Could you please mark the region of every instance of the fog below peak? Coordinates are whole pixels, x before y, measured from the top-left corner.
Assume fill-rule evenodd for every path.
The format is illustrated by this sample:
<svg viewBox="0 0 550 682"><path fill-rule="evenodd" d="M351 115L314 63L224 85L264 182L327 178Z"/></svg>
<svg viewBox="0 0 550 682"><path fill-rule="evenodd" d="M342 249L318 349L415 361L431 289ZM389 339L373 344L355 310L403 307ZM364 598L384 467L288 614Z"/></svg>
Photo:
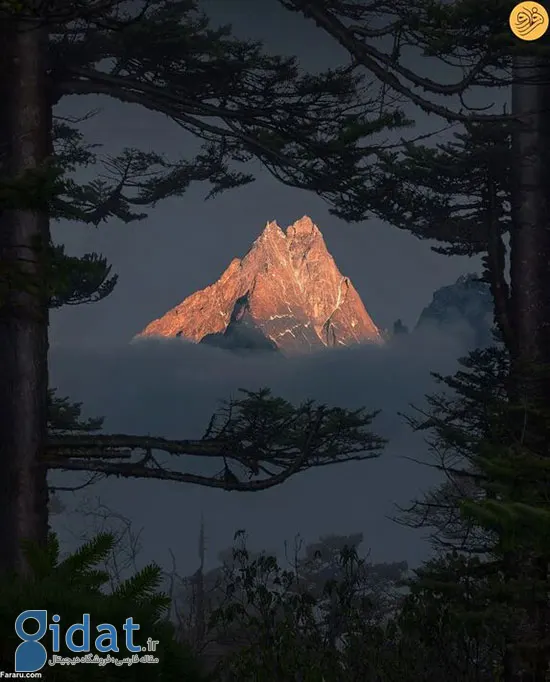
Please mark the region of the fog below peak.
<svg viewBox="0 0 550 682"><path fill-rule="evenodd" d="M107 479L80 493L64 493L62 499L68 511L54 517L56 529L67 538L80 536L88 520L76 511L86 498L97 496L114 511L131 519L134 530L143 530L143 560L154 560L166 565L173 550L180 571L194 571L197 566L197 538L201 515L205 519L209 561L214 561L218 551L231 545L235 530L246 529L253 548L279 549L298 534L310 542L327 533L344 534L361 531L374 560L406 560L415 565L429 552L419 533L392 522L396 504L404 504L437 480L434 471L411 460L427 460L427 449L423 439L409 429L400 413L412 411L411 404L421 407L426 394L436 389L431 372L452 373L458 357L465 353L464 333L444 333L429 329L395 337L383 346L368 345L288 359L276 354L239 354L179 340L149 339L126 344L83 349L59 346L51 350L51 384L61 394L83 403L86 416L105 416L104 431L176 438L201 438L210 418L222 400L235 397L240 387L254 391L264 387L296 404L311 398L326 405L382 411L373 424L373 431L390 441L379 459L339 464L301 473L280 486L260 493L237 493L162 481ZM75 477L55 472L54 481L75 481Z"/></svg>

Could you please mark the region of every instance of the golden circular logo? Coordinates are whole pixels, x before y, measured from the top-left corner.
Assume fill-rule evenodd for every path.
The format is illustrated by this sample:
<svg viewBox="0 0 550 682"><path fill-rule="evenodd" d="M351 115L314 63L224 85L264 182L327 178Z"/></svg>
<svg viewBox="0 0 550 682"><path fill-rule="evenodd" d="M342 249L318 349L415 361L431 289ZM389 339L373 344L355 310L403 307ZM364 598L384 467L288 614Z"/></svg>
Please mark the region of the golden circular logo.
<svg viewBox="0 0 550 682"><path fill-rule="evenodd" d="M525 41L532 41L541 38L547 31L549 24L549 17L547 11L541 4L534 2L524 2L515 6L510 15L509 20L510 27L514 35L518 38Z"/></svg>

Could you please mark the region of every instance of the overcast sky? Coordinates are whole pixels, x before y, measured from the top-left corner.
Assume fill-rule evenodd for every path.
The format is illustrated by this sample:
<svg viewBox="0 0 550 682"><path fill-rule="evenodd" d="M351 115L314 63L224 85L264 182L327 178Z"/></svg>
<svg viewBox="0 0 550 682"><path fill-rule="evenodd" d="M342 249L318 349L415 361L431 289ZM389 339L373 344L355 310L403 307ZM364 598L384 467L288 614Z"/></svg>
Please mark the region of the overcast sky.
<svg viewBox="0 0 550 682"><path fill-rule="evenodd" d="M377 325L390 328L397 317L413 326L424 306L428 304L435 289L478 267L465 259L442 257L431 252L428 244L375 220L350 226L330 216L326 205L312 194L284 187L260 169L256 183L205 202L206 187L195 186L182 198L162 203L142 222L124 226L114 221L98 229L59 224L54 234L73 254L97 250L106 256L121 280L112 295L98 304L64 309L52 315L52 384L78 400L83 400L91 413L106 415L108 430L186 437L203 427L218 398L226 397L240 386L256 388L267 383L291 399L310 397L336 403L385 409L380 429L393 438L390 454L377 461L312 472L267 493L240 495L151 482L109 481L91 492L145 528L146 556L164 562L170 546L191 571L195 566L195 540L201 512L205 514L212 552L230 544L233 532L240 527L251 531L255 544L272 547L300 532L312 541L322 533L365 531L374 557L419 560L426 551L415 534L385 520L396 500L404 502L431 480L426 470L397 458L412 449L419 456L424 449L404 428L395 413L412 401L420 401L429 387L430 369L450 369L461 350L452 339L431 338L383 350L363 349L320 358L286 362L238 359L218 351L179 344L127 345L134 334L196 290L214 282L233 258L242 256L270 219L284 227L307 213L317 223L342 273L350 277ZM297 54L308 69L338 64L344 58L338 48L307 22L282 10L275 0L205 0L202 5L221 22L232 22L238 35L265 40L268 50ZM127 145L173 154L189 143L178 127L159 115L101 98L81 97L63 102L63 113L77 115L100 107L101 113L82 125L94 141L102 142L109 154ZM76 525L75 517L58 519L58 527ZM425 130L428 123L420 118L420 127Z"/></svg>

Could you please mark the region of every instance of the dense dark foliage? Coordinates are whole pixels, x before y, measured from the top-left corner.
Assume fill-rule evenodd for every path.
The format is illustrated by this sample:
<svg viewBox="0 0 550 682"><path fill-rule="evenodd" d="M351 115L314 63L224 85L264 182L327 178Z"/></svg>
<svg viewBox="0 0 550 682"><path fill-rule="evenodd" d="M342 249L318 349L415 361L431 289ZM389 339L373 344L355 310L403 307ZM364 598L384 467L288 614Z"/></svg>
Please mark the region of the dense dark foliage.
<svg viewBox="0 0 550 682"><path fill-rule="evenodd" d="M110 576L100 567L114 547L114 538L107 534L100 534L65 558L61 557L57 538L51 535L46 549L27 545L26 552L32 572L28 577L5 576L0 583L0 667L4 672L14 671L14 651L21 642L14 631L14 623L19 613L33 607L47 610L49 615L59 614L63 634L69 625L82 622L82 614L91 614L92 640L95 627L101 623L108 623L118 627L120 654L109 654L114 658L122 659L132 655L124 650L122 625L129 616L141 627L134 637L135 644L144 646L148 637L158 641L158 663L115 666L111 663L105 666L91 664L46 666L42 671L44 679L59 682L74 680L187 680L194 682L202 681L199 664L187 646L176 641L174 629L166 617L170 599L159 590L163 574L158 566L148 565L122 583L113 591L106 590ZM67 658L74 656L61 641L63 645L58 655Z"/></svg>

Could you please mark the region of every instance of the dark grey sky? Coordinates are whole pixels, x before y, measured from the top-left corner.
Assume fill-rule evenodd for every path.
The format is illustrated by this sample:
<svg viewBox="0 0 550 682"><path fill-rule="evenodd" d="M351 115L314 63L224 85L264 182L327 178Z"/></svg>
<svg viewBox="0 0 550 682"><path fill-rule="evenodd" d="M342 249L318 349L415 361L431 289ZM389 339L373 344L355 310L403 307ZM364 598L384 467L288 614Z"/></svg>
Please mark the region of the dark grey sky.
<svg viewBox="0 0 550 682"><path fill-rule="evenodd" d="M465 259L451 259L431 253L429 245L376 220L351 226L330 217L326 205L313 195L282 186L260 169L256 183L205 203L206 187L196 186L181 199L167 201L151 211L147 220L126 226L113 221L97 230L69 224L55 227L55 235L72 252L98 251L106 255L121 279L113 295L97 305L63 309L52 316L52 384L87 404L91 412L108 416L107 429L185 437L203 425L215 402L240 386L256 388L270 381L290 398L314 397L332 402L386 408L383 427L393 439L391 454L382 460L312 473L277 490L254 496L240 496L150 482L111 481L92 492L146 527L147 555L163 560L170 545L192 569L195 550L188 555L184 543L194 542L201 512L205 513L212 544L218 549L230 543L233 530L244 527L251 531L256 544L271 547L301 531L310 540L323 533L365 530L375 557L418 559L422 553L417 536L384 520L394 500L406 501L420 485L427 485L426 471L394 458L410 447L419 455L423 446L414 442L394 414L412 400L421 400L436 364L450 369L459 350L452 340L435 337L377 355L369 349L277 368L256 361L246 362L208 350L169 345L127 346L134 334L197 289L214 281L234 256L242 256L268 220L276 219L283 227L308 213L319 226L341 271L352 279L377 325L389 328L398 316L412 326L435 289L478 267ZM282 10L275 0L204 0L203 6L221 22L232 22L238 35L265 40L269 50L297 54L307 68L323 68L343 60L339 49L307 22ZM171 154L184 153L191 141L177 127L161 116L104 99L81 98L64 101L63 112L77 115L100 107L101 113L83 125L93 140L103 143L108 154L125 146L137 146ZM429 123L420 118L422 131Z"/></svg>

